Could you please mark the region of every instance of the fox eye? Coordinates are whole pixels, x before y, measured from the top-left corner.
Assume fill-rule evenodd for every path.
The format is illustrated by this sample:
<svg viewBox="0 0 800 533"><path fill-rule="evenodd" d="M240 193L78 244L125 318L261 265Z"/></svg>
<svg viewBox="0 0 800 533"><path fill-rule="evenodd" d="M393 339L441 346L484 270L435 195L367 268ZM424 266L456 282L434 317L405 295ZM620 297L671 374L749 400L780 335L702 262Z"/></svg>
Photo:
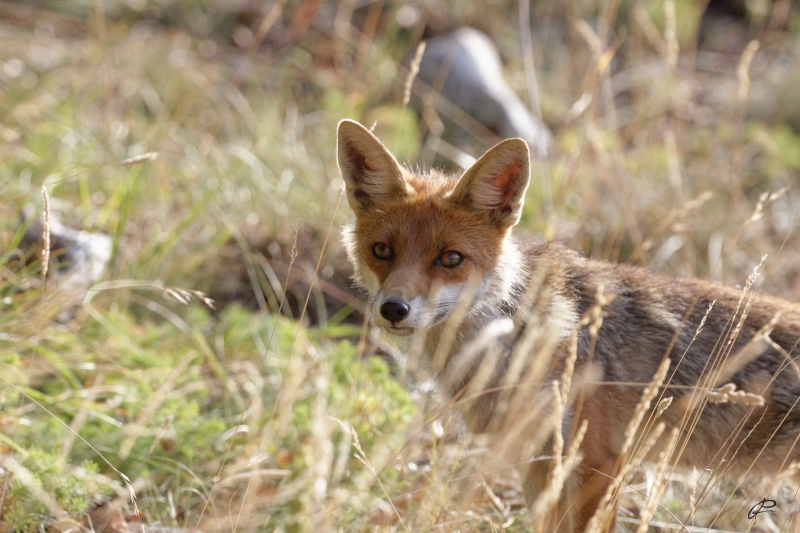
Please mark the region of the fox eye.
<svg viewBox="0 0 800 533"><path fill-rule="evenodd" d="M444 253L439 257L438 263L442 266L449 268L457 267L463 262L464 258L463 254L456 251L451 250Z"/></svg>
<svg viewBox="0 0 800 533"><path fill-rule="evenodd" d="M386 243L379 242L373 245L372 253L375 257L382 260L388 260L392 258L393 254L392 248Z"/></svg>

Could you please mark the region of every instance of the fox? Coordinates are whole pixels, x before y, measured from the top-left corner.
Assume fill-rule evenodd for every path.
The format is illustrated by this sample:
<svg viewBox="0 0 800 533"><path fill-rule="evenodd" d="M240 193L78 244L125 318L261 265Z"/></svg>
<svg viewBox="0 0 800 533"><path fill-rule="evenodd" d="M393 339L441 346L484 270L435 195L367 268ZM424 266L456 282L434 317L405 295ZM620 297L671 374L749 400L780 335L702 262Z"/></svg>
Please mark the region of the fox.
<svg viewBox="0 0 800 533"><path fill-rule="evenodd" d="M436 170L413 171L401 165L381 141L360 123L345 119L338 124L337 161L354 222L344 228L343 239L357 285L368 293L368 315L372 325L396 336L408 336L439 387L459 406L468 430L499 451L518 470L526 503L537 532L615 531L617 481L633 456L726 474L772 476L791 474L790 464L800 460L800 371L795 350L800 340L800 305L752 289L755 273L742 290L702 279L675 279L638 266L592 260L562 243L517 238L512 230L519 222L530 179L530 151L523 139L507 139L494 146L464 172L452 175Z"/></svg>

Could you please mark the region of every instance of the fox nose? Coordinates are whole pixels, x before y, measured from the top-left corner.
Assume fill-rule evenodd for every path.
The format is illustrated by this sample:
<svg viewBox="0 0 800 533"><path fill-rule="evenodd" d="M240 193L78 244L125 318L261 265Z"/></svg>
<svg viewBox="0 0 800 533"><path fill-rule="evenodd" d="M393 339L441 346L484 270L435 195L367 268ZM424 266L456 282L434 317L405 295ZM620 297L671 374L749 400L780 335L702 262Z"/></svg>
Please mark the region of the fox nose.
<svg viewBox="0 0 800 533"><path fill-rule="evenodd" d="M410 314L410 307L404 302L399 300L389 299L382 303L380 307L380 313L382 317L394 324L403 320Z"/></svg>

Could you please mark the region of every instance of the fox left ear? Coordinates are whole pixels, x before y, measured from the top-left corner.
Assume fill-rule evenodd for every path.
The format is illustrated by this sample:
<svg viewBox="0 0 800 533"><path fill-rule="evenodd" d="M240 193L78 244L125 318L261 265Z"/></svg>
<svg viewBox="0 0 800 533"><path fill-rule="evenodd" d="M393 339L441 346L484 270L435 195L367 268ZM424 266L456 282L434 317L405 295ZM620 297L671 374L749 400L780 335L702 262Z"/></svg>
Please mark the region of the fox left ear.
<svg viewBox="0 0 800 533"><path fill-rule="evenodd" d="M491 149L469 168L459 180L450 197L452 201L472 208L485 213L491 220L504 227L510 227L517 224L521 215L524 198L530 179L530 153L526 142L521 139L510 139L502 142Z"/></svg>
<svg viewBox="0 0 800 533"><path fill-rule="evenodd" d="M401 166L379 139L358 122L343 119L339 124L337 145L338 163L345 185L349 204L356 213L368 210L376 205L383 203L402 199L408 195L408 187Z"/></svg>

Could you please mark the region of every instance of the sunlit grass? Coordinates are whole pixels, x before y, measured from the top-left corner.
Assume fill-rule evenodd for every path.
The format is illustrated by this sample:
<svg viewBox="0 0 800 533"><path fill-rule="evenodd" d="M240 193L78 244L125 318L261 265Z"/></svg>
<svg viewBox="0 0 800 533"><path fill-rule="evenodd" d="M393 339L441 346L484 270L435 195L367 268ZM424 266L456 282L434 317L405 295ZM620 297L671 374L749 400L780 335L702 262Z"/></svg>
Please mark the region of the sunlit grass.
<svg viewBox="0 0 800 533"><path fill-rule="evenodd" d="M450 405L411 375L400 381L400 363L381 355L341 305L322 315L320 302L340 294L319 284L284 284L289 269L307 281L317 275L348 294L348 269L335 228L350 218L335 163L335 123L346 116L372 125L404 162L418 156L415 116L401 104L405 72L398 64L412 46L393 24L369 40L336 35L337 52L350 61L327 61L322 36L259 55L235 84L243 50L221 39L213 45L178 29L108 20L105 43L91 31L76 39L38 28L0 24L0 161L0 448L5 484L0 529L38 530L41 523L58 530L61 509L77 522L92 507L113 499L132 521L134 505L124 480L99 455L129 478L143 522L210 531L429 530L523 531L530 526L514 472L467 435ZM646 54L624 49L606 82L624 104L602 100L602 81L585 74L597 59L579 34L568 37L535 34L544 113L556 136L549 164L536 166L519 234L568 239L593 257L644 264L677 275L711 277L731 284L742 283L765 252L772 263L765 281L765 290L796 300L800 295L797 279L798 135L778 119L771 123L751 119L737 96L736 70L718 76L718 95L695 89L709 75L669 61L642 35L630 37ZM125 288L104 288L90 300L60 289L54 276L42 292L40 263L22 258L19 213L26 205L41 213L41 185L49 192L54 215L71 227L108 234L114 243L106 280L130 281ZM703 499L704 472L676 475L666 485L656 522L692 512L697 526L709 524L731 493L724 484L711 486ZM234 304L214 312L195 297L187 307L155 287L164 285L216 294L251 294L252 309ZM636 523L650 487L646 470L620 492L624 515ZM746 522L741 508L760 487L739 488L715 527L734 530ZM517 42L506 30L496 32L516 90L525 93ZM699 17L679 1L677 44L690 47ZM509 26L499 9L472 6L457 13L466 23L482 15L490 29ZM543 220L538 177L545 173L552 183L554 217ZM317 330L276 313L299 317L309 294ZM569 114L584 92L600 97L584 113ZM664 6L654 1L647 9L662 32ZM390 338L376 338L384 352L403 353ZM760 195L790 188L757 210ZM148 152L159 156L132 166L122 162ZM783 513L794 494L780 493Z"/></svg>

